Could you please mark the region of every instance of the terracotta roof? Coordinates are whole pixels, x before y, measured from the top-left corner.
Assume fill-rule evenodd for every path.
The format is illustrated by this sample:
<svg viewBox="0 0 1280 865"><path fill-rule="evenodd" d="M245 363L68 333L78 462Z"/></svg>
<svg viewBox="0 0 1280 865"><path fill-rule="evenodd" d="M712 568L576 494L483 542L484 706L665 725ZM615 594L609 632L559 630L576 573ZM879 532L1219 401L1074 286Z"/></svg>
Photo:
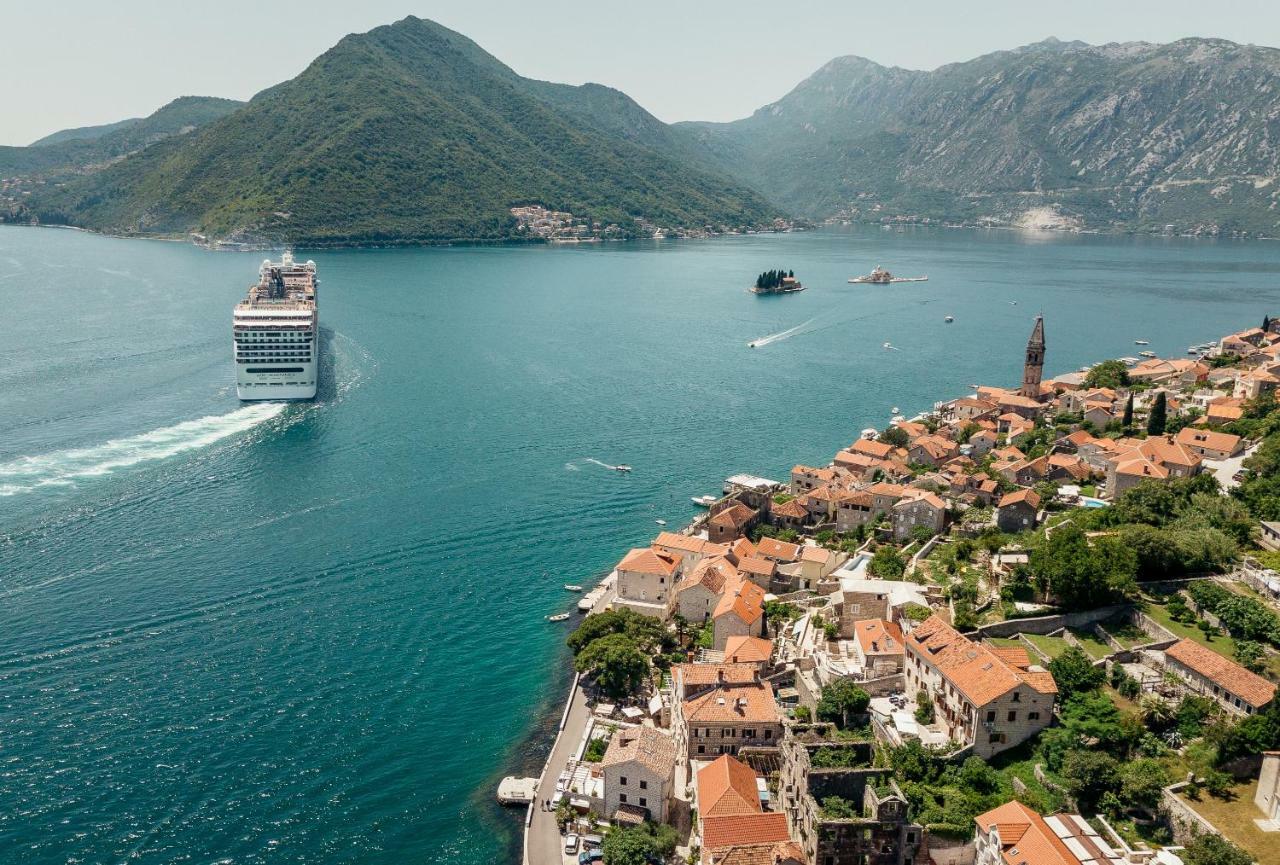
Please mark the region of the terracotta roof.
<svg viewBox="0 0 1280 865"><path fill-rule="evenodd" d="M904 654L903 635L898 625L889 621L878 619L868 619L853 622L854 635L863 653L867 655L899 655Z"/></svg>
<svg viewBox="0 0 1280 865"><path fill-rule="evenodd" d="M675 591L680 592L698 585L703 586L714 594L719 595L724 592L726 583L733 583L740 579L737 568L726 559L718 557L709 557L701 560L689 574L677 584Z"/></svg>
<svg viewBox="0 0 1280 865"><path fill-rule="evenodd" d="M782 541L769 537L761 537L756 545L759 556L787 561L795 561L799 554L799 545Z"/></svg>
<svg viewBox="0 0 1280 865"><path fill-rule="evenodd" d="M748 685L757 682L758 671L755 665L742 663L712 664L701 664L680 664L676 666L682 687L699 687L715 685L720 682L722 673L725 684L733 685Z"/></svg>
<svg viewBox="0 0 1280 865"><path fill-rule="evenodd" d="M1038 509L1040 504L1040 497L1033 489L1025 488L1007 494L1002 497L998 505L1001 508L1025 502L1027 504L1033 508Z"/></svg>
<svg viewBox="0 0 1280 865"><path fill-rule="evenodd" d="M812 467L798 464L791 469L792 474L812 475L825 481L831 481L834 477L834 470L830 468L826 468Z"/></svg>
<svg viewBox="0 0 1280 865"><path fill-rule="evenodd" d="M901 497L907 488L899 484L890 483L881 481L874 484L866 489L867 492L875 496Z"/></svg>
<svg viewBox="0 0 1280 865"><path fill-rule="evenodd" d="M773 646L769 640L758 637L737 635L727 637L724 652L726 662L738 664L767 662L771 660Z"/></svg>
<svg viewBox="0 0 1280 865"><path fill-rule="evenodd" d="M684 552L702 553L709 544L707 540L695 536L667 531L659 532L652 545Z"/></svg>
<svg viewBox="0 0 1280 865"><path fill-rule="evenodd" d="M736 503L710 516L709 523L719 526L723 526L737 529L742 527L756 517L756 511L740 503Z"/></svg>
<svg viewBox="0 0 1280 865"><path fill-rule="evenodd" d="M896 508L906 506L918 502L922 502L937 510L945 510L947 506L945 501L936 494L930 491L926 491L909 488L904 491L904 495L902 499L893 506Z"/></svg>
<svg viewBox="0 0 1280 865"><path fill-rule="evenodd" d="M742 581L731 591L726 591L718 603L712 615L713 620L732 613L745 623L752 624L759 620L763 614L764 590L752 582Z"/></svg>
<svg viewBox="0 0 1280 865"><path fill-rule="evenodd" d="M730 548L735 557L740 560L754 556L756 551L755 545L748 539L744 537L736 539L731 545Z"/></svg>
<svg viewBox="0 0 1280 865"><path fill-rule="evenodd" d="M601 761L603 767L624 763L635 762L661 777L671 777L676 759L675 745L671 736L654 728L643 727L623 728L614 734Z"/></svg>
<svg viewBox="0 0 1280 865"><path fill-rule="evenodd" d="M802 548L800 559L803 561L824 564L830 560L831 552L824 547L807 545Z"/></svg>
<svg viewBox="0 0 1280 865"><path fill-rule="evenodd" d="M792 840L768 843L735 845L717 850L712 859L713 865L806 865L808 859L802 848Z"/></svg>
<svg viewBox="0 0 1280 865"><path fill-rule="evenodd" d="M808 512L798 500L793 498L783 503L773 505L770 512L775 516L789 518L802 519L808 517Z"/></svg>
<svg viewBox="0 0 1280 865"><path fill-rule="evenodd" d="M1045 694L1057 693L1051 674L1037 670L1021 670L1011 665L985 645L972 642L935 614L912 630L905 641L908 646L938 670L940 674L977 707L983 706L1023 684Z"/></svg>
<svg viewBox="0 0 1280 865"><path fill-rule="evenodd" d="M1015 799L976 817L975 822L980 832L988 833L994 825L999 835L1004 861L1010 865L1078 865L1081 861L1052 830L1040 815Z"/></svg>
<svg viewBox="0 0 1280 865"><path fill-rule="evenodd" d="M701 817L725 816L761 812L755 769L726 754L698 771L696 778L698 812Z"/></svg>
<svg viewBox="0 0 1280 865"><path fill-rule="evenodd" d="M894 447L888 443L877 441L870 441L863 439L859 439L850 446L847 450L857 453L865 454L880 459L885 459L893 453Z"/></svg>
<svg viewBox="0 0 1280 865"><path fill-rule="evenodd" d="M1255 707L1264 706L1274 697L1276 685L1217 653L1189 639L1184 639L1165 650L1166 655L1248 702Z"/></svg>
<svg viewBox="0 0 1280 865"><path fill-rule="evenodd" d="M789 837L785 814L778 812L711 817L700 820L703 838L703 848L708 850L737 845L787 841Z"/></svg>
<svg viewBox="0 0 1280 865"><path fill-rule="evenodd" d="M1168 470L1140 456L1118 462L1116 469L1117 474L1129 475L1157 479L1164 479L1168 477Z"/></svg>
<svg viewBox="0 0 1280 865"><path fill-rule="evenodd" d="M1185 427L1178 434L1175 439L1179 444L1190 447L1197 447L1232 453L1239 447L1240 437L1232 434L1203 430L1196 430Z"/></svg>
<svg viewBox="0 0 1280 865"><path fill-rule="evenodd" d="M618 570L652 574L670 575L676 571L682 557L677 554L664 554L649 548L637 548L630 551L617 566Z"/></svg>
<svg viewBox="0 0 1280 865"><path fill-rule="evenodd" d="M777 722L779 718L771 687L764 684L719 686L704 695L685 701L683 705L684 716L687 722L726 723L749 721L760 723Z"/></svg>
<svg viewBox="0 0 1280 865"><path fill-rule="evenodd" d="M1042 405L1034 399L1011 393L1000 397L999 402L1000 406L1013 406L1025 408L1032 408L1039 409Z"/></svg>
<svg viewBox="0 0 1280 865"><path fill-rule="evenodd" d="M1084 443L1094 440L1094 436L1086 430L1077 430L1066 436L1066 440L1077 446Z"/></svg>
<svg viewBox="0 0 1280 865"><path fill-rule="evenodd" d="M739 570L742 572L766 576L772 576L776 569L776 563L769 559L765 559L757 556L742 560L739 564Z"/></svg>

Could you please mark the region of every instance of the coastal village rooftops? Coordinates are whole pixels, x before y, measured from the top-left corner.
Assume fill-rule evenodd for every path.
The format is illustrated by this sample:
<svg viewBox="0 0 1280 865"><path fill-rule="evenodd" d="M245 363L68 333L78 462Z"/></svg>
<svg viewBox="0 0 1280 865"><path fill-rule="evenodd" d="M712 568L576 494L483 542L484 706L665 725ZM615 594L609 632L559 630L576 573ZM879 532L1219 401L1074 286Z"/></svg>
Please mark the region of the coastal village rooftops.
<svg viewBox="0 0 1280 865"><path fill-rule="evenodd" d="M703 849L712 851L727 847L763 844L773 842L786 842L790 840L785 814L777 812L720 816L702 819Z"/></svg>
<svg viewBox="0 0 1280 865"><path fill-rule="evenodd" d="M728 685L752 685L758 681L758 669L756 665L748 663L726 663L722 664L680 664L675 666L680 685L685 688L696 688L714 686L721 683Z"/></svg>
<svg viewBox="0 0 1280 865"><path fill-rule="evenodd" d="M769 537L761 537L757 543L757 554L763 557L783 561L794 561L798 558L800 549L799 545L782 541Z"/></svg>
<svg viewBox="0 0 1280 865"><path fill-rule="evenodd" d="M652 727L623 728L614 734L601 761L602 767L635 761L661 777L670 777L676 761L676 752L674 742L671 736Z"/></svg>
<svg viewBox="0 0 1280 865"><path fill-rule="evenodd" d="M828 482L834 479L835 473L833 469L829 468L812 467L798 464L791 469L792 475L804 475L811 476L821 481Z"/></svg>
<svg viewBox="0 0 1280 865"><path fill-rule="evenodd" d="M877 467L885 465L887 460L867 454L847 451L840 451L834 456L834 461L837 466L850 470Z"/></svg>
<svg viewBox="0 0 1280 865"><path fill-rule="evenodd" d="M738 570L728 559L716 557L714 558L705 558L676 586L676 591L680 592L697 585L702 585L716 595L723 593L726 583L736 581L740 578Z"/></svg>
<svg viewBox="0 0 1280 865"><path fill-rule="evenodd" d="M733 635L728 637L725 644L724 655L726 663L741 664L751 664L766 663L771 660L773 647L769 640L758 637L739 635Z"/></svg>
<svg viewBox="0 0 1280 865"><path fill-rule="evenodd" d="M1261 676L1250 672L1240 665L1189 639L1184 639L1165 650L1166 657L1171 658L1180 664L1222 687L1256 707L1264 706L1274 697L1276 685Z"/></svg>
<svg viewBox="0 0 1280 865"><path fill-rule="evenodd" d="M1192 448L1200 448L1232 454L1239 448L1241 440L1239 436L1227 433L1204 430L1197 430L1185 426L1177 435L1175 440L1178 444Z"/></svg>
<svg viewBox="0 0 1280 865"><path fill-rule="evenodd" d="M711 516L707 522L715 525L735 529L741 529L757 516L756 511L740 503L735 503Z"/></svg>
<svg viewBox="0 0 1280 865"><path fill-rule="evenodd" d="M991 451L992 458L998 460L1017 461L1021 461L1026 458L1024 453L1016 447L1010 445Z"/></svg>
<svg viewBox="0 0 1280 865"><path fill-rule="evenodd" d="M713 857L713 865L805 865L809 861L804 851L795 841L785 841L757 844L741 844L719 849Z"/></svg>
<svg viewBox="0 0 1280 865"><path fill-rule="evenodd" d="M1025 503L1034 508L1039 508L1040 502L1040 497L1033 489L1021 489L1016 491L1009 493L1002 497L998 505L1001 508L1014 505L1021 503Z"/></svg>
<svg viewBox="0 0 1280 865"><path fill-rule="evenodd" d="M732 613L745 623L751 624L759 620L763 613L764 590L752 582L744 581L739 584L734 591L727 591L720 599L712 615L713 620Z"/></svg>
<svg viewBox="0 0 1280 865"><path fill-rule="evenodd" d="M903 485L881 481L871 485L865 490L874 496L899 497L903 495L907 488Z"/></svg>
<svg viewBox="0 0 1280 865"><path fill-rule="evenodd" d="M806 545L802 549L800 557L801 561L822 564L827 563L830 559L831 551L823 547L819 546Z"/></svg>
<svg viewBox="0 0 1280 865"><path fill-rule="evenodd" d="M1036 667L1020 668L1011 664L982 644L972 642L935 614L912 630L905 640L907 646L928 660L952 686L976 706L983 706L1024 684L1043 694L1057 694L1057 689L1051 674Z"/></svg>
<svg viewBox="0 0 1280 865"><path fill-rule="evenodd" d="M616 567L620 571L626 571L669 576L675 572L681 560L680 555L670 555L661 553L650 548L637 548L631 550Z"/></svg>
<svg viewBox="0 0 1280 865"><path fill-rule="evenodd" d="M696 777L697 801L700 816L707 817L757 813L762 811L759 797L756 772L750 767L726 754L699 770Z"/></svg>
<svg viewBox="0 0 1280 865"><path fill-rule="evenodd" d="M707 693L684 702L683 713L687 723L737 723L741 722L776 723L781 719L771 689L767 684L756 683L749 685L732 685L718 686ZM755 667L751 667L754 676Z"/></svg>
<svg viewBox="0 0 1280 865"><path fill-rule="evenodd" d="M859 453L879 459L887 459L894 453L895 449L892 445L884 442L859 439L850 446L848 450L855 453Z"/></svg>
<svg viewBox="0 0 1280 865"><path fill-rule="evenodd" d="M704 553L706 547L713 546L709 541L695 536L666 531L659 533L651 545L677 551L692 553Z"/></svg>
<svg viewBox="0 0 1280 865"><path fill-rule="evenodd" d="M923 502L936 509L945 510L947 506L945 501L934 492L915 488L905 488L903 494L903 498L896 506L909 504L913 502Z"/></svg>
<svg viewBox="0 0 1280 865"><path fill-rule="evenodd" d="M928 428L923 424L917 422L907 421L895 421L892 425L904 431L908 436L910 440L928 434Z"/></svg>
<svg viewBox="0 0 1280 865"><path fill-rule="evenodd" d="M741 573L752 574L769 577L773 575L776 569L776 563L772 560L756 556L742 560L737 567Z"/></svg>
<svg viewBox="0 0 1280 865"><path fill-rule="evenodd" d="M1063 837L1053 830L1042 816L1020 802L1013 800L974 818L979 832L986 836L994 829L999 837L1002 858L1007 865L1079 865L1086 861L1091 863L1108 861L1106 857L1094 854L1076 840L1082 855L1074 854ZM1067 826L1063 823L1064 837L1073 837ZM1069 819L1071 815L1063 815L1061 819Z"/></svg>
<svg viewBox="0 0 1280 865"><path fill-rule="evenodd" d="M808 512L798 499L791 499L781 504L776 504L772 507L771 512L774 517L793 519L803 519L808 516Z"/></svg>
<svg viewBox="0 0 1280 865"><path fill-rule="evenodd" d="M899 655L904 653L903 636L898 624L880 619L868 619L854 622L854 635L864 655Z"/></svg>
<svg viewBox="0 0 1280 865"><path fill-rule="evenodd" d="M1019 408L1036 409L1042 408L1041 403L1034 399L1014 393L1003 394L999 399L999 407L1011 406Z"/></svg>

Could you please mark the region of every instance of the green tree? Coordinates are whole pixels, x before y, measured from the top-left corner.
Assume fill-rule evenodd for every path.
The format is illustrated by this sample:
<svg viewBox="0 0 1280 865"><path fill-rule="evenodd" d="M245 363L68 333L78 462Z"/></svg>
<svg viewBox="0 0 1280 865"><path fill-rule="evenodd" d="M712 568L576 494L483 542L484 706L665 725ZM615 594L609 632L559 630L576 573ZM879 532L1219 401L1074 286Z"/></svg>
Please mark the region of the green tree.
<svg viewBox="0 0 1280 865"><path fill-rule="evenodd" d="M675 644L672 636L658 619L639 614L629 609L621 608L590 615L570 634L565 642L576 656L593 641L609 634L627 634L636 645L646 651L670 650Z"/></svg>
<svg viewBox="0 0 1280 865"><path fill-rule="evenodd" d="M1188 865L1252 865L1253 857L1225 838L1216 834L1206 833L1198 836L1185 846L1181 856Z"/></svg>
<svg viewBox="0 0 1280 865"><path fill-rule="evenodd" d="M892 546L884 545L877 549L867 567L868 571L875 576L888 580L900 580L905 572L906 562L899 550Z"/></svg>
<svg viewBox="0 0 1280 865"><path fill-rule="evenodd" d="M880 441L898 448L905 448L909 443L909 437L906 431L897 426L890 426L881 433L879 437Z"/></svg>
<svg viewBox="0 0 1280 865"><path fill-rule="evenodd" d="M1099 537L1091 542L1079 525L1069 524L1060 526L1048 538L1043 538L1032 548L1029 558L1030 570L1040 589L1069 609L1091 609L1122 601L1135 591L1135 577L1138 565L1137 555L1119 538L1112 536Z"/></svg>
<svg viewBox="0 0 1280 865"><path fill-rule="evenodd" d="M1128 393L1122 418L1122 426L1127 429L1132 426L1134 417L1134 398L1132 393Z"/></svg>
<svg viewBox="0 0 1280 865"><path fill-rule="evenodd" d="M1102 668L1094 666L1088 655L1079 647L1071 646L1056 658L1050 661L1048 668L1054 679L1062 699L1066 699L1075 694L1096 690L1105 682L1105 673Z"/></svg>
<svg viewBox="0 0 1280 865"><path fill-rule="evenodd" d="M1235 660L1251 672L1260 673L1264 667L1264 652L1262 647L1258 642L1240 639L1235 641L1234 652Z"/></svg>
<svg viewBox="0 0 1280 865"><path fill-rule="evenodd" d="M1105 388L1116 389L1127 386L1130 382L1127 366L1121 360L1111 359L1097 364L1090 369L1086 375L1084 382L1085 386L1091 388Z"/></svg>
<svg viewBox="0 0 1280 865"><path fill-rule="evenodd" d="M602 849L604 865L647 865L648 861L659 856L658 846L653 836L641 827L624 828L616 825L609 831L604 840Z"/></svg>
<svg viewBox="0 0 1280 865"><path fill-rule="evenodd" d="M848 729L851 719L865 712L870 700L868 693L848 679L836 679L822 689L816 713L819 720L835 722L840 729Z"/></svg>
<svg viewBox="0 0 1280 865"><path fill-rule="evenodd" d="M1120 786L1119 762L1109 754L1099 751L1084 749L1071 750L1065 757L1060 773L1066 783L1067 788L1081 808L1081 813L1092 813L1105 792L1113 792Z"/></svg>
<svg viewBox="0 0 1280 865"><path fill-rule="evenodd" d="M1157 394L1148 416L1147 425L1147 433L1151 436L1158 436L1164 434L1167 423L1167 401L1165 391Z"/></svg>
<svg viewBox="0 0 1280 865"><path fill-rule="evenodd" d="M1127 763L1120 769L1121 797L1124 801L1152 810L1159 803L1163 787L1169 783L1168 773L1163 764L1157 760L1149 758L1141 758Z"/></svg>
<svg viewBox="0 0 1280 865"><path fill-rule="evenodd" d="M650 671L650 658L639 649L633 637L623 633L612 633L592 641L575 659L575 668L582 674L595 676L599 687L611 698L619 698L636 693L647 679Z"/></svg>

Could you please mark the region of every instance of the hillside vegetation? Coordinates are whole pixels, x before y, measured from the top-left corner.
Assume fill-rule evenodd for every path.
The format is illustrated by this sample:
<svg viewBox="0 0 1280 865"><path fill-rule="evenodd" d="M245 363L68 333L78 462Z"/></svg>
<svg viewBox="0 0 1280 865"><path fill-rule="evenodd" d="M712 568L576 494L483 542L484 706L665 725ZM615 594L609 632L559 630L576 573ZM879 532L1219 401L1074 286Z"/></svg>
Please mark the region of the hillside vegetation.
<svg viewBox="0 0 1280 865"><path fill-rule="evenodd" d="M764 223L781 211L718 171L686 136L676 134L619 92L595 85L573 87L523 79L465 37L430 22L412 18L345 38L295 78L260 93L249 104L189 135L161 142L102 171L33 197L27 213L43 222L65 222L114 232L179 233L190 231L302 243L369 243L504 238L515 232L511 206L535 203L634 231L636 217L661 225L734 227Z"/></svg>

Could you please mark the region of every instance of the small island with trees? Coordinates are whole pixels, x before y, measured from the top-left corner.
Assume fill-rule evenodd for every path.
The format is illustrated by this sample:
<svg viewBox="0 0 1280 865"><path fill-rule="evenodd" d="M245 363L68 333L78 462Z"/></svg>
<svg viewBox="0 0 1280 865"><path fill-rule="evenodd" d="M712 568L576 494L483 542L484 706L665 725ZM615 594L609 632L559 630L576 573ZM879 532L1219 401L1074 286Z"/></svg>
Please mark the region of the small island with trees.
<svg viewBox="0 0 1280 865"><path fill-rule="evenodd" d="M756 294L782 294L798 292L804 290L804 286L796 279L793 270L774 269L760 273L750 291Z"/></svg>

